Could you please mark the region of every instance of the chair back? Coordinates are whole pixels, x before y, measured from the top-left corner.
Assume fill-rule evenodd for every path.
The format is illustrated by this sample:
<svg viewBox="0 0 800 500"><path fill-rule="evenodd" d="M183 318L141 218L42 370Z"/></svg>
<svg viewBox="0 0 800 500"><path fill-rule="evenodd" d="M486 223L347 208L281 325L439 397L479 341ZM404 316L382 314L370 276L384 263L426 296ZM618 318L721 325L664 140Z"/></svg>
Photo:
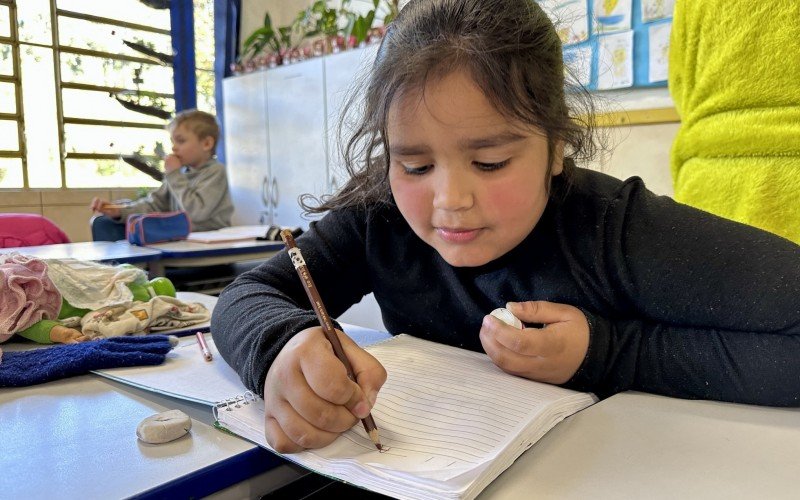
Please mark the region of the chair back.
<svg viewBox="0 0 800 500"><path fill-rule="evenodd" d="M0 213L0 248L21 247L65 243L70 243L68 236L51 220L39 214L17 213Z"/></svg>

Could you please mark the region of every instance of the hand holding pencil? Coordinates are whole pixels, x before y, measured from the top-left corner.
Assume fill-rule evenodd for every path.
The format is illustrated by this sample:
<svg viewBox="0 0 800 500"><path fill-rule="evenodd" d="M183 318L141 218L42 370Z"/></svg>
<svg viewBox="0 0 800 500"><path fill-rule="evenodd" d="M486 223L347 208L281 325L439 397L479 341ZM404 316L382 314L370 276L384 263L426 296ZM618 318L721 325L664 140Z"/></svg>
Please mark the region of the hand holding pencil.
<svg viewBox="0 0 800 500"><path fill-rule="evenodd" d="M107 216L113 218L117 218L121 215L120 210L124 205L120 204L116 204L96 197L91 201L90 207L93 211L102 213Z"/></svg>
<svg viewBox="0 0 800 500"><path fill-rule="evenodd" d="M265 432L268 444L280 453L293 453L309 448L318 448L326 446L361 419L374 446L379 449L378 429L371 417L371 409L386 378L385 369L375 358L355 344L348 336L335 331L323 304L320 310L324 315L320 326L311 327L296 334L280 352L268 371L264 386L265 414ZM325 325L329 327L351 369L336 355L335 350L339 350L324 332ZM316 309L322 304L321 300L312 299Z"/></svg>

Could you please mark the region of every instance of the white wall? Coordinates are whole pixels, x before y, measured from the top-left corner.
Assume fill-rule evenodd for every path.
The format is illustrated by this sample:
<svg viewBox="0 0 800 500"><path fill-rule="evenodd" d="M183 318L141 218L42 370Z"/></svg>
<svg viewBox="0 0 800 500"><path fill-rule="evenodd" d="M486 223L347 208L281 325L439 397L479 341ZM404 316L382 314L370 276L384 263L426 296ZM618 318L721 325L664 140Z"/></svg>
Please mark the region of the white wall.
<svg viewBox="0 0 800 500"><path fill-rule="evenodd" d="M669 167L670 149L679 128L679 123L667 123L663 124L639 125L628 127L616 127L609 130L609 138L612 142L613 150L611 154L601 162L593 167L621 179L626 179L633 176L638 176L642 178L649 189L657 194L672 196L674 191Z"/></svg>

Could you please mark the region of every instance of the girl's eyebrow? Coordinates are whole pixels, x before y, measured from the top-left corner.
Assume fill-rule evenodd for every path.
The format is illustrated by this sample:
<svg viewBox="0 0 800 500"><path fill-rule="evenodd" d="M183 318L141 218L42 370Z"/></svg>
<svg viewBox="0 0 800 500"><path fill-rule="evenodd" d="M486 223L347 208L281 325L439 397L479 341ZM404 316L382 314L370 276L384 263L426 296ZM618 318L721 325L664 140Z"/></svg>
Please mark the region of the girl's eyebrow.
<svg viewBox="0 0 800 500"><path fill-rule="evenodd" d="M470 150L476 150L500 146L527 139L528 136L518 133L510 131L506 131L501 133L485 137L463 139L458 142L459 148ZM427 154L431 152L430 147L423 144L419 145L413 144L390 144L390 154L394 156L411 156Z"/></svg>
<svg viewBox="0 0 800 500"><path fill-rule="evenodd" d="M431 152L431 149L426 145L404 144L398 144L390 144L389 151L391 156L411 156L427 154Z"/></svg>
<svg viewBox="0 0 800 500"><path fill-rule="evenodd" d="M526 139L528 136L511 131L506 131L501 133L485 137L465 139L459 141L459 147L471 150L475 150L500 146Z"/></svg>

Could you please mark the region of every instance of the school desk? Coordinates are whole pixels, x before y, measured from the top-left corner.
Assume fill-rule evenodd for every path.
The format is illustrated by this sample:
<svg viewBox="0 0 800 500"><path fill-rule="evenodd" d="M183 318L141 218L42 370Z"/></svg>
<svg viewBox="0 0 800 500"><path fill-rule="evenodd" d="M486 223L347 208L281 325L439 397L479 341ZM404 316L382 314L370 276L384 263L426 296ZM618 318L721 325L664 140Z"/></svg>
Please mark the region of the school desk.
<svg viewBox="0 0 800 500"><path fill-rule="evenodd" d="M692 401L627 391L600 402L574 415L557 425L484 490L480 498L504 500L532 498L543 499L618 499L639 498L673 500L686 498L707 499L795 499L800 497L800 408L773 408L706 401Z"/></svg>
<svg viewBox="0 0 800 500"><path fill-rule="evenodd" d="M149 245L143 248L159 251L160 255L158 260L149 265L152 276L163 276L165 267L199 267L267 259L285 247L283 242L252 240L212 243L203 243L191 241L182 241L168 242Z"/></svg>
<svg viewBox="0 0 800 500"><path fill-rule="evenodd" d="M0 469L0 498L50 498L55 490L61 498L196 497L224 488L218 498L253 498L290 482L310 480L301 468L280 460L248 442L212 428L210 407L149 392L91 375L25 388L0 390ZM673 499L797 498L800 457L800 408L786 409L676 399L628 391L600 402L560 422L480 494L479 499L615 499L624 498ZM137 443L134 428L145 416L168 409L182 409L194 419L191 436L160 447ZM362 344L376 332L347 329ZM212 308L215 300L211 297L206 304Z"/></svg>
<svg viewBox="0 0 800 500"><path fill-rule="evenodd" d="M286 464L265 450L213 428L210 407L161 396L91 375L84 375L24 388L0 389L0 462L3 472L0 476L0 498L36 499L41 498L84 499L146 498L200 498L218 492L219 498L253 498L306 474L301 469ZM140 421L149 416L170 409L181 409L193 419L190 434L164 445L148 445L137 440L135 430Z"/></svg>
<svg viewBox="0 0 800 500"><path fill-rule="evenodd" d="M253 498L269 492L309 473L246 441L213 428L212 407L143 390L90 374L28 387L0 389L0 470L0 498L52 498L55 493L64 499L163 498L199 498L211 495L215 498ZM138 441L135 434L137 425L146 417L170 409L180 409L192 417L192 428L189 435L167 444L149 445ZM218 298L192 292L177 292L180 300L201 302L212 310ZM7 352L30 348L36 344L12 341L1 346Z"/></svg>
<svg viewBox="0 0 800 500"><path fill-rule="evenodd" d="M23 247L0 248L0 254L10 253L14 251L44 259L61 259L70 258L88 261L126 263L153 263L161 257L161 251L154 249L132 245L125 241L108 242L103 240L95 242L81 242Z"/></svg>

